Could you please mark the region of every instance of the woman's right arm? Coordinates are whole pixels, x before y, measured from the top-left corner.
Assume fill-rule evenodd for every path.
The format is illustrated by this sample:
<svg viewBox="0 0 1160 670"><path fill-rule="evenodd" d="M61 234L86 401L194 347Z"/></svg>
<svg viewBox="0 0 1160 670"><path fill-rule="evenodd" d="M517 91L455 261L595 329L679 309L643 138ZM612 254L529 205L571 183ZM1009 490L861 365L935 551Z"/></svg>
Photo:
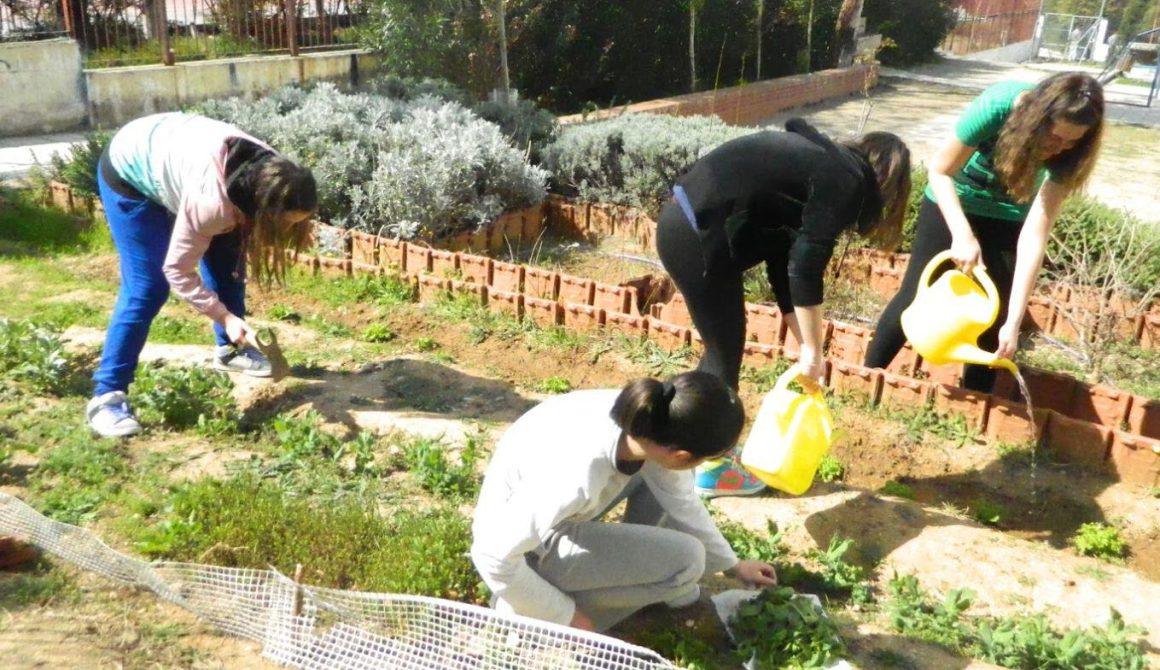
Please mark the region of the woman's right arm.
<svg viewBox="0 0 1160 670"><path fill-rule="evenodd" d="M969 273L974 265L982 265L981 249L963 210L955 188L953 178L972 156L976 149L963 143L957 136L952 136L940 149L934 158L928 171L928 176L930 187L952 236L951 255L964 271Z"/></svg>

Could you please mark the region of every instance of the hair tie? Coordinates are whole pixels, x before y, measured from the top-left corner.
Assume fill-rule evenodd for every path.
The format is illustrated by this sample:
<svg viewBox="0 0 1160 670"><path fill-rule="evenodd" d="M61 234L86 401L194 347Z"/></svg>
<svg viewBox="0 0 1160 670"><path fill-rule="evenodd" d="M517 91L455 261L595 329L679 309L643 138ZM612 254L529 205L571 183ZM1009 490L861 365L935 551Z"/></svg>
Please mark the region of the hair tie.
<svg viewBox="0 0 1160 670"><path fill-rule="evenodd" d="M666 381L662 383L662 396L665 403L670 405L676 394L676 388L670 381Z"/></svg>

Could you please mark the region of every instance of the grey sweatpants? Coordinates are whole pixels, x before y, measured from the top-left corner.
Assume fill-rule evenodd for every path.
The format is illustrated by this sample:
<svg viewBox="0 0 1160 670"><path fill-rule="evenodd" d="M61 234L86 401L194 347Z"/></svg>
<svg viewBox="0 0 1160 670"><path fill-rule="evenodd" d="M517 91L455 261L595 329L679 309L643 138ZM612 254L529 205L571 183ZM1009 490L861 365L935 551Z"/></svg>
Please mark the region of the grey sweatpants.
<svg viewBox="0 0 1160 670"><path fill-rule="evenodd" d="M606 630L646 605L691 597L705 571L718 572L726 566L706 565L706 552L702 542L673 523L638 475L601 516L627 497L626 513L622 523L610 523L599 520L559 525L541 553L528 555L529 564L543 578L573 598L579 610L590 617L598 631Z"/></svg>

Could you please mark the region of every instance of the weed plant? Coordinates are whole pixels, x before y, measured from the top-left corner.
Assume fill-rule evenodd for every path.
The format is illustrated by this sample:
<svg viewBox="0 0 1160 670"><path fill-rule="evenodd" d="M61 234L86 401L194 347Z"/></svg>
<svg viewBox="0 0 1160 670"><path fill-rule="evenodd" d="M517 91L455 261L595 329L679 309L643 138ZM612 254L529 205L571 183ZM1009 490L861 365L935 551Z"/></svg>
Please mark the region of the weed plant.
<svg viewBox="0 0 1160 670"><path fill-rule="evenodd" d="M0 381L14 382L36 393L63 394L77 386L71 357L65 350L57 329L32 322L0 318Z"/></svg>
<svg viewBox="0 0 1160 670"><path fill-rule="evenodd" d="M756 670L807 669L824 668L843 656L846 650L835 623L809 598L795 594L791 587L778 586L763 590L758 596L741 604L730 625L736 644L737 658Z"/></svg>
<svg viewBox="0 0 1160 670"><path fill-rule="evenodd" d="M121 445L112 440L94 440L89 437L87 426L78 426L73 429L55 434L50 447L43 449L37 471L38 477L32 482L31 501L39 511L51 518L65 523L80 524L93 520L103 508L119 496L130 473L130 465ZM35 434L32 429L22 435L26 440ZM50 417L40 416L42 422Z"/></svg>
<svg viewBox="0 0 1160 670"><path fill-rule="evenodd" d="M182 485L167 501L164 512L137 536L139 550L152 557L171 560L205 562L234 567L275 568L289 575L298 563L305 567L306 582L321 586L379 592L415 594L478 603L484 602L484 593L467 554L471 541L469 520L452 508L436 505L421 512L398 508L387 514L378 513L375 500L351 496L320 501L282 490L279 483L247 473L225 480L206 480Z"/></svg>
<svg viewBox="0 0 1160 670"><path fill-rule="evenodd" d="M478 494L481 481L477 465L482 456L476 437L469 437L465 446L459 453L458 463L453 462L447 455L447 446L440 440L416 436L410 438L401 445L401 458L405 467L417 480L423 489L440 497L456 501L471 499Z"/></svg>
<svg viewBox="0 0 1160 670"><path fill-rule="evenodd" d="M536 390L542 393L560 394L567 393L573 390L573 386L568 379L560 376L551 376L540 381L536 386Z"/></svg>
<svg viewBox="0 0 1160 670"><path fill-rule="evenodd" d="M975 520L981 523L994 526L999 524L1006 514L1005 508L999 504L985 499L981 499L974 502L972 509Z"/></svg>
<svg viewBox="0 0 1160 670"><path fill-rule="evenodd" d="M1090 522L1081 525L1072 539L1071 543L1080 555L1091 556L1114 562L1121 562L1127 552L1127 546L1122 539L1118 529L1105 523L1099 522Z"/></svg>
<svg viewBox="0 0 1160 670"><path fill-rule="evenodd" d="M879 490L881 494L913 500L915 496L913 489L908 485L892 480L885 483Z"/></svg>
<svg viewBox="0 0 1160 670"><path fill-rule="evenodd" d="M641 634L639 643L668 659L679 667L689 670L715 670L719 667L716 651L710 643L695 632L681 628L662 628L660 629L651 629Z"/></svg>
<svg viewBox="0 0 1160 670"><path fill-rule="evenodd" d="M1107 626L1061 632L1054 629L1043 614L1009 617L967 617L966 613L977 595L970 589L956 589L949 592L942 602L937 602L923 591L913 575L894 575L889 584L890 598L883 608L894 629L907 636L934 642L964 656L978 659L1016 670L1071 670L1075 668L1098 670L1144 670L1149 666L1138 638L1147 634L1144 629L1126 624L1120 614L1113 608Z"/></svg>
<svg viewBox="0 0 1160 670"><path fill-rule="evenodd" d="M135 402L145 422L158 421L171 428L179 430L194 428L202 435L225 435L237 431L241 416L231 394L234 385L227 375L200 367L171 367L145 366L133 389Z"/></svg>
<svg viewBox="0 0 1160 670"><path fill-rule="evenodd" d="M844 478L846 470L845 465L839 460L831 454L827 453L822 459L819 465L817 475L820 480L828 483L838 481Z"/></svg>
<svg viewBox="0 0 1160 670"><path fill-rule="evenodd" d="M375 323L367 326L362 335L362 339L367 342L374 343L385 343L395 339L397 335L387 324Z"/></svg>

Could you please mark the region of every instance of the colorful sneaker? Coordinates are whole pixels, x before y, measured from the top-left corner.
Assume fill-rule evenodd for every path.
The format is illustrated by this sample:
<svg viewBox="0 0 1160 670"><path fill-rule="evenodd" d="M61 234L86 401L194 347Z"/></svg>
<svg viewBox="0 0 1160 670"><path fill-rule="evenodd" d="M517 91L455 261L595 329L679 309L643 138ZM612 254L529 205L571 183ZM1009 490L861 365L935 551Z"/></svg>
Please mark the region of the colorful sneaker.
<svg viewBox="0 0 1160 670"><path fill-rule="evenodd" d="M765 484L741 465L736 450L724 457L704 462L695 470L695 491L703 497L713 497L731 495L737 496L752 495L760 492L766 488Z"/></svg>
<svg viewBox="0 0 1160 670"><path fill-rule="evenodd" d="M272 373L272 365L265 355L251 345L239 348L231 344L217 347L214 358L213 366L216 369L228 372L239 372L256 377L270 377Z"/></svg>
<svg viewBox="0 0 1160 670"><path fill-rule="evenodd" d="M92 430L103 437L122 437L136 434L140 432L141 426L129 407L124 391L112 391L91 399L86 406L86 417L89 425Z"/></svg>

